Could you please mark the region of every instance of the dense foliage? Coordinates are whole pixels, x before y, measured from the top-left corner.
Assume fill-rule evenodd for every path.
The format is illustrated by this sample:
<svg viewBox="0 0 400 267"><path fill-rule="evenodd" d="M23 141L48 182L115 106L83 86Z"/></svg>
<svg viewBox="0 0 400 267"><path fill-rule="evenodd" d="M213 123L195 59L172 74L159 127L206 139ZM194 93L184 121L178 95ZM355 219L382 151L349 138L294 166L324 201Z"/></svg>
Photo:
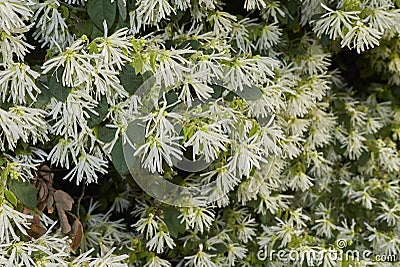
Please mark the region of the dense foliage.
<svg viewBox="0 0 400 267"><path fill-rule="evenodd" d="M400 256L400 158L398 153L400 134L400 2L392 0L253 0L237 1L203 0L0 0L0 266L140 266L153 267L186 266L203 267L226 266L361 266L393 264ZM187 191L167 189L173 184L191 189Z"/></svg>

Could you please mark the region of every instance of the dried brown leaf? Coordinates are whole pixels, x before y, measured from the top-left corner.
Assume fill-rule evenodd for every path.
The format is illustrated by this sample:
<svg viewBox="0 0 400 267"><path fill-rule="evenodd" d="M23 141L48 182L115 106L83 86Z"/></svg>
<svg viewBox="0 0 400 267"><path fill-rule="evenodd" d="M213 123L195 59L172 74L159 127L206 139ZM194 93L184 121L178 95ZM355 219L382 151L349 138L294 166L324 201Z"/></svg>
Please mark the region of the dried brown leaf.
<svg viewBox="0 0 400 267"><path fill-rule="evenodd" d="M76 251L79 247L84 235L83 227L79 219L77 218L76 218L72 226L72 241L70 246L73 251Z"/></svg>
<svg viewBox="0 0 400 267"><path fill-rule="evenodd" d="M74 201L70 195L65 192L61 190L57 190L53 192L54 200L58 205L61 208L67 211L71 211Z"/></svg>
<svg viewBox="0 0 400 267"><path fill-rule="evenodd" d="M30 229L26 231L29 235L30 236L36 239L40 238L40 237L46 233L47 229L44 227L38 224L31 224Z"/></svg>
<svg viewBox="0 0 400 267"><path fill-rule="evenodd" d="M54 203L54 199L53 192L50 192L47 199L46 204L48 211L49 214L52 214L54 211L54 206L53 208Z"/></svg>
<svg viewBox="0 0 400 267"><path fill-rule="evenodd" d="M48 183L52 184L53 182L54 173L52 171L47 165L43 165L39 168L38 172L38 176L42 178Z"/></svg>
<svg viewBox="0 0 400 267"><path fill-rule="evenodd" d="M44 182L41 180L39 180L39 185L38 183L39 188L38 197L38 202L42 202L46 200L48 196L48 187L45 182Z"/></svg>
<svg viewBox="0 0 400 267"><path fill-rule="evenodd" d="M40 217L36 215L34 215L32 221L31 226L30 224L30 229L27 229L27 233L32 237L36 239L40 237L46 233L47 229L43 226L40 223Z"/></svg>
<svg viewBox="0 0 400 267"><path fill-rule="evenodd" d="M65 210L59 203L56 203L57 211L58 212L58 216L60 220L61 227L63 234L68 234L71 230L72 229L69 223Z"/></svg>
<svg viewBox="0 0 400 267"><path fill-rule="evenodd" d="M72 208L74 201L70 195L65 192L61 190L56 190L53 194L56 205L57 210L60 221L61 227L63 234L67 234L71 231L71 227L68 221L67 214L66 216L66 211L70 211Z"/></svg>

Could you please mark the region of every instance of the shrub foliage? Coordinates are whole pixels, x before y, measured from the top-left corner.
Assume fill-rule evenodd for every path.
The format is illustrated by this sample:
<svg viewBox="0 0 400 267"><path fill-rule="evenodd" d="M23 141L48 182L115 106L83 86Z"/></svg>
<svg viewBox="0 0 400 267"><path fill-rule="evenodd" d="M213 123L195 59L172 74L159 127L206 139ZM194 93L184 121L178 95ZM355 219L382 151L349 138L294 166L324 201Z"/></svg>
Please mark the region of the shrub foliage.
<svg viewBox="0 0 400 267"><path fill-rule="evenodd" d="M248 0L242 1L196 0L0 0L0 266L136 266L157 267L180 266L208 267L219 266L369 266L383 259L394 261L400 254L399 147L400 131L400 2L392 0ZM167 199L159 196L167 193L164 181L190 189L198 195L190 197L179 191L170 191ZM184 158L195 163L195 167L185 168L180 165Z"/></svg>

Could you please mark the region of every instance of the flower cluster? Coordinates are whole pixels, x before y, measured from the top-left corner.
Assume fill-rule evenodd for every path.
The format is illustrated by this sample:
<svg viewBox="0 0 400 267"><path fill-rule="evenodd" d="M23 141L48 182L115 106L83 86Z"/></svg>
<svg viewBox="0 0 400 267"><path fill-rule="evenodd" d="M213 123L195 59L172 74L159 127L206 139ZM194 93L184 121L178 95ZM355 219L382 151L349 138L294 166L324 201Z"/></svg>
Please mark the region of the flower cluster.
<svg viewBox="0 0 400 267"><path fill-rule="evenodd" d="M283 263L276 259L261 260L257 255L260 250L312 251L316 253L338 249L336 240L345 240L351 249L362 251L368 249L377 254L400 254L399 150L400 130L400 63L399 59L400 7L398 1L386 0L332 1L310 0L297 1L251 0L235 3L215 0L0 0L0 266L138 266L155 267L186 266L200 267L229 266L326 266L359 264L366 267L375 259L345 259L324 257ZM179 196L169 188L171 184L190 188ZM168 201L176 196L186 200L179 206L170 206ZM147 186L145 190L135 175L141 175ZM40 168L44 163L51 166L47 172ZM161 193L166 193L163 199L151 198ZM133 163L124 158L128 152Z"/></svg>

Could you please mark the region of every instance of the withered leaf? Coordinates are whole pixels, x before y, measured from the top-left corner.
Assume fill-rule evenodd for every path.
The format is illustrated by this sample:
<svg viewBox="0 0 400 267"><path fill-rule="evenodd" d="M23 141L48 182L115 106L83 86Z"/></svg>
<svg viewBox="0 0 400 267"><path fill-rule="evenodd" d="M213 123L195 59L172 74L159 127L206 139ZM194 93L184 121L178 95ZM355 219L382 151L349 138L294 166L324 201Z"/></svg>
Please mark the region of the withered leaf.
<svg viewBox="0 0 400 267"><path fill-rule="evenodd" d="M68 220L67 216L65 212L65 209L63 209L62 205L61 205L57 203L56 204L58 215L58 216L60 220L61 227L63 234L66 234L70 232L71 231L71 227Z"/></svg>
<svg viewBox="0 0 400 267"><path fill-rule="evenodd" d="M46 233L46 228L38 224L31 224L30 229L26 231L29 235L30 236L36 239L40 238L40 237Z"/></svg>
<svg viewBox="0 0 400 267"><path fill-rule="evenodd" d="M66 211L71 211L74 201L70 195L65 192L61 190L56 190L53 194L56 205L57 210L60 221L61 227L63 234L67 234L71 231L71 227L68 221L67 214L66 216Z"/></svg>
<svg viewBox="0 0 400 267"><path fill-rule="evenodd" d="M38 194L38 202L42 202L45 201L48 196L48 187L45 182L44 182L41 180L39 180L39 186L40 186Z"/></svg>
<svg viewBox="0 0 400 267"><path fill-rule="evenodd" d="M54 210L53 203L54 205L54 199L53 192L50 192L47 199L46 203L49 215L50 214L52 214Z"/></svg>
<svg viewBox="0 0 400 267"><path fill-rule="evenodd" d="M71 211L74 201L71 196L67 193L61 190L57 190L53 192L54 200L59 206L61 208L67 211Z"/></svg>
<svg viewBox="0 0 400 267"><path fill-rule="evenodd" d="M70 246L73 251L76 251L79 247L84 235L83 227L79 219L77 218L76 218L72 226L72 241Z"/></svg>
<svg viewBox="0 0 400 267"><path fill-rule="evenodd" d="M49 183L51 184L53 183L53 179L54 173L53 174L51 170L47 165L43 165L39 168L38 173L38 175Z"/></svg>
<svg viewBox="0 0 400 267"><path fill-rule="evenodd" d="M40 237L46 233L47 229L41 225L40 224L40 220L39 216L35 215L34 214L32 221L31 226L30 224L30 229L27 230L28 235L36 239Z"/></svg>

